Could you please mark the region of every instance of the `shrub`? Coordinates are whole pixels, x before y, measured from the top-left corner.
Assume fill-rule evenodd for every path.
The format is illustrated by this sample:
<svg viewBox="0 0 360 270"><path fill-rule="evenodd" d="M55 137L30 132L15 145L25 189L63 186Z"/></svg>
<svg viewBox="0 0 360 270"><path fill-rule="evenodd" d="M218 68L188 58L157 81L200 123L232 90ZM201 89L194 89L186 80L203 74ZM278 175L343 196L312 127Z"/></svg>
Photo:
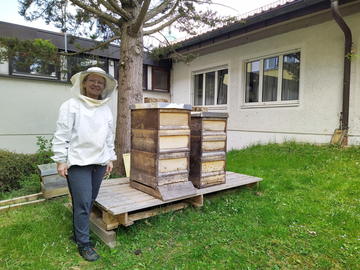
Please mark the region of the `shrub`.
<svg viewBox="0 0 360 270"><path fill-rule="evenodd" d="M0 149L0 191L9 191L21 188L19 180L23 175L28 175L36 173L36 170L33 165L37 160L37 154L20 154Z"/></svg>
<svg viewBox="0 0 360 270"><path fill-rule="evenodd" d="M19 189L24 189L25 192L40 192L40 177L37 165L51 163L53 162L51 158L52 154L51 149L51 142L38 135L37 140L37 144L39 148L35 154L21 154L1 149L0 150L0 192L7 192Z"/></svg>

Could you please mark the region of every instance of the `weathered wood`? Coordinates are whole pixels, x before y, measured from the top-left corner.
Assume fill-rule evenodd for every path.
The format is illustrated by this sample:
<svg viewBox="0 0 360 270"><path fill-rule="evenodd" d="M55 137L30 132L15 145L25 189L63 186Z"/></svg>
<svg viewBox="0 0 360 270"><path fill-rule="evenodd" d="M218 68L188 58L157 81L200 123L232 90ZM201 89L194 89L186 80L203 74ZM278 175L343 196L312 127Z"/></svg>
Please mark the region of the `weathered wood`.
<svg viewBox="0 0 360 270"><path fill-rule="evenodd" d="M119 223L118 217L115 216L108 212L103 210L102 213L102 220L105 224L106 225L106 229L109 230L114 229L118 227Z"/></svg>
<svg viewBox="0 0 360 270"><path fill-rule="evenodd" d="M225 174L226 170L226 139L227 119L228 115L223 113L205 112L192 112L190 125L191 131L190 169L189 176L189 180L198 188L202 188L214 185L224 184L226 180ZM214 171L215 175L209 175L209 173L213 173Z"/></svg>
<svg viewBox="0 0 360 270"><path fill-rule="evenodd" d="M40 193L38 193L30 195L19 197L6 200L0 201L0 206L4 206L13 204L26 202L38 200L39 198L43 197L43 195L40 191Z"/></svg>
<svg viewBox="0 0 360 270"><path fill-rule="evenodd" d="M67 180L59 175L57 171L57 167L56 163L52 163L50 164L46 164L38 165L39 171L40 171L41 185L41 189L43 194L45 198L50 198L54 197L61 196L68 194L67 181Z"/></svg>
<svg viewBox="0 0 360 270"><path fill-rule="evenodd" d="M0 207L0 213L17 209L21 208L25 206L37 204L42 203L46 201L46 199L41 199L33 201L32 201L21 203L14 204L10 205L5 205L7 206Z"/></svg>
<svg viewBox="0 0 360 270"><path fill-rule="evenodd" d="M162 197L162 199L164 202L176 199L181 199L189 196L196 195L196 191L192 183L188 181L187 182L171 184L168 185L158 186L158 189Z"/></svg>
<svg viewBox="0 0 360 270"><path fill-rule="evenodd" d="M169 205L165 207L158 208L145 211L143 211L139 213L130 214L129 217L132 221L135 221L147 218L161 214L167 213L169 212L178 210L183 209L189 206L189 204L185 202L179 202L181 203L177 203Z"/></svg>
<svg viewBox="0 0 360 270"><path fill-rule="evenodd" d="M41 182L41 189L43 194L45 198L51 198L66 195L69 193L68 187L67 186L65 187L57 188L53 189L53 186L49 187L45 187L45 183L43 182Z"/></svg>
<svg viewBox="0 0 360 270"><path fill-rule="evenodd" d="M159 116L160 118L160 127L164 127L166 128L170 126L175 127L175 126L182 127L188 127L189 125L189 114L188 112L184 112L184 110L173 110L167 111L163 109L162 109Z"/></svg>
<svg viewBox="0 0 360 270"><path fill-rule="evenodd" d="M120 224L126 227L132 225L134 223L132 219L129 218L128 213L122 213L124 214L120 214L118 217Z"/></svg>
<svg viewBox="0 0 360 270"><path fill-rule="evenodd" d="M192 197L188 199L185 200L185 201L190 203L195 207L202 207L203 205L203 195L197 195L199 196Z"/></svg>
<svg viewBox="0 0 360 270"><path fill-rule="evenodd" d="M180 106L172 104L158 104L158 106L138 104L130 107L132 120L131 131L131 168L130 177L133 182L132 186L136 188L140 187L143 192L148 192L158 198L163 198L158 191L158 187L174 184L180 185L184 182L188 182L190 163L190 116L191 106Z"/></svg>
<svg viewBox="0 0 360 270"><path fill-rule="evenodd" d="M203 129L205 132L208 131L221 131L225 132L226 130L226 121L217 119L215 118L211 119L211 118L203 121Z"/></svg>
<svg viewBox="0 0 360 270"><path fill-rule="evenodd" d="M185 182L168 184L169 185L158 186L154 189L147 186L143 184L131 180L130 183L131 186L137 189L153 196L165 202L177 199L180 199L195 195L196 191L192 183L188 181Z"/></svg>
<svg viewBox="0 0 360 270"><path fill-rule="evenodd" d="M155 189L157 186L166 184L182 182L188 181L189 169L189 160L190 156L188 151L180 152L158 153L159 154L133 150L132 148L131 153L131 179L137 182L151 187Z"/></svg>

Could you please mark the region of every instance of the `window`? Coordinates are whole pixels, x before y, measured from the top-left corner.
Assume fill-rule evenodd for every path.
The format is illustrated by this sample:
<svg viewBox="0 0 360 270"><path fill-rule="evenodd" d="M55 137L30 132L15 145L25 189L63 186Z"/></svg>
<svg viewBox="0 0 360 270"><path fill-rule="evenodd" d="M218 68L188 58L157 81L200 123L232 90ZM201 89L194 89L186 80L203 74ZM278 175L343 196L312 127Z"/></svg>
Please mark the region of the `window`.
<svg viewBox="0 0 360 270"><path fill-rule="evenodd" d="M12 59L11 66L11 74L26 75L41 76L57 78L57 68L54 63L49 62L49 61L38 59L32 56L29 56L25 57L15 57Z"/></svg>
<svg viewBox="0 0 360 270"><path fill-rule="evenodd" d="M245 103L255 104L254 103L268 104L280 102L286 103L284 102L298 101L299 97L300 60L300 52L293 52L295 53L284 54L267 58L259 59L251 61L245 63L246 74L245 87Z"/></svg>
<svg viewBox="0 0 360 270"><path fill-rule="evenodd" d="M227 97L228 87L227 89L228 81L228 69L209 70L208 72L194 72L194 106L201 106L220 105L227 104Z"/></svg>
<svg viewBox="0 0 360 270"><path fill-rule="evenodd" d="M143 65L143 78L142 80L143 90L147 90L148 87L147 86L148 82L147 73L148 68L147 65Z"/></svg>
<svg viewBox="0 0 360 270"><path fill-rule="evenodd" d="M78 55L80 56L73 56L68 58L68 62L70 73L69 79L78 72L86 70L91 67L98 67L106 71L107 73L108 69L107 60L91 56L89 56L95 59L86 58L88 57L84 56Z"/></svg>
<svg viewBox="0 0 360 270"><path fill-rule="evenodd" d="M164 90L169 91L170 89L170 75L169 70L161 68L156 67L152 67L152 90Z"/></svg>

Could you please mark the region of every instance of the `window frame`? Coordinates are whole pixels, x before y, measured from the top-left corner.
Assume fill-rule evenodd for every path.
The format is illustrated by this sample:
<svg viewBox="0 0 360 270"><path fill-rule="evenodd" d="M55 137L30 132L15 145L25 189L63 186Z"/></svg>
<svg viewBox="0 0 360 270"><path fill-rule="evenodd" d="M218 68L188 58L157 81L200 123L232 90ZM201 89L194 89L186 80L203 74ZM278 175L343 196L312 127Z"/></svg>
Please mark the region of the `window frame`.
<svg viewBox="0 0 360 270"><path fill-rule="evenodd" d="M14 71L14 63L13 65L14 58L11 58L9 62L8 61L9 75L13 76L22 77L36 78L43 79L55 80L60 80L61 75L60 73L60 69L59 67L55 65L54 68L55 76L48 75L44 74L36 74L28 72L18 71Z"/></svg>
<svg viewBox="0 0 360 270"><path fill-rule="evenodd" d="M243 70L242 73L242 81L241 85L242 99L241 108L273 107L292 106L300 106L302 83L303 69L304 65L303 60L303 50L300 48L297 49L289 50L265 55L261 55L243 60L242 63ZM282 100L282 83L284 66L283 64L284 56L297 53L300 53L300 62L299 73L300 73L298 85L298 99L290 100ZM278 57L278 74L277 97L276 101L262 101L263 89L264 64L265 60L273 57ZM246 102L247 78L247 64L257 61L261 62L260 63L259 79L258 100L257 102Z"/></svg>
<svg viewBox="0 0 360 270"><path fill-rule="evenodd" d="M167 69L154 66L151 66L151 90L155 91L170 92L170 70ZM166 80L166 84L167 84L166 88L155 88L155 72L158 71L166 72L166 76L167 76ZM144 77L144 74L143 75Z"/></svg>
<svg viewBox="0 0 360 270"><path fill-rule="evenodd" d="M192 71L191 74L191 81L192 97L191 104L194 106L204 107L208 107L214 109L227 109L227 107L229 103L229 83L227 85L227 94L226 103L222 104L217 104L218 100L219 92L219 80L218 76L219 72L226 69L227 71L227 81L229 82L229 75L230 77L229 69L229 65L227 64L226 64L218 66L204 69ZM206 93L204 92L202 96L202 105L195 105L195 81L196 81L195 77L198 75L203 75L203 81L202 85L204 91L204 89L206 85L206 74L212 72L216 73L215 74L215 79L214 83L215 87L214 90L214 94L213 101L214 99L214 104L210 105L206 104Z"/></svg>

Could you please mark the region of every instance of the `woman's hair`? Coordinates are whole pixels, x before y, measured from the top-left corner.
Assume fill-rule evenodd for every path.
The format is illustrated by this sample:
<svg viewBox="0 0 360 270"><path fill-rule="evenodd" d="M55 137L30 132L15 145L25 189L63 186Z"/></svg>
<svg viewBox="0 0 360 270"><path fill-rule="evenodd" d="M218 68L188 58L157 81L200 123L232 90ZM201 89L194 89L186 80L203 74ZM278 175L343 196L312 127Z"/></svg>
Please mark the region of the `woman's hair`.
<svg viewBox="0 0 360 270"><path fill-rule="evenodd" d="M83 79L82 84L83 86L83 83L87 81L90 74L93 74L91 73L89 74L87 74ZM83 91L85 96L86 96L86 89L87 88L83 87ZM103 76L104 80L104 90L106 87L106 80ZM102 96L100 95L99 94L98 100L102 100Z"/></svg>

